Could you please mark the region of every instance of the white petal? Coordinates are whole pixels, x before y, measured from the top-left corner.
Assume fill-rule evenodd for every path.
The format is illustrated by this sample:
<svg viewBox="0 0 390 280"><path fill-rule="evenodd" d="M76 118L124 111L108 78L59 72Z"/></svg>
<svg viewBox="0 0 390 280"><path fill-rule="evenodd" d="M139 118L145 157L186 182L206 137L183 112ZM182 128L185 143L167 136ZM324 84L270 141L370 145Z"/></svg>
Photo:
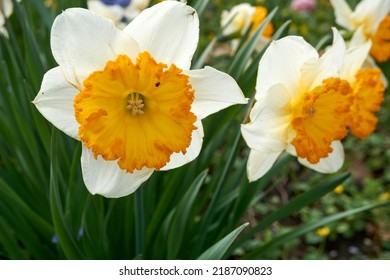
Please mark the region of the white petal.
<svg viewBox="0 0 390 280"><path fill-rule="evenodd" d="M355 26L354 25L352 19L352 11L346 0L330 0L331 3L333 7L336 19L337 24L349 30L353 30Z"/></svg>
<svg viewBox="0 0 390 280"><path fill-rule="evenodd" d="M284 150L287 144L287 139L290 123L290 117L287 110L282 109L278 109L266 107L258 108L255 103L255 107L252 109L251 116L251 122L246 124L241 125L241 132L248 146L252 149L261 150L267 152L280 152Z"/></svg>
<svg viewBox="0 0 390 280"><path fill-rule="evenodd" d="M256 181L257 180L266 174L271 168L281 153L282 152L269 153L252 149L250 152L247 164L247 175L250 182Z"/></svg>
<svg viewBox="0 0 390 280"><path fill-rule="evenodd" d="M302 80L303 88L307 90L311 90L317 86L322 84L323 80L330 77L340 77L340 71L343 65L346 50L346 46L344 41L342 37L336 28L332 28L333 32L333 43L331 47L322 55L318 61L312 61L304 64L302 68Z"/></svg>
<svg viewBox="0 0 390 280"><path fill-rule="evenodd" d="M79 91L67 82L59 66L50 70L44 75L40 90L33 102L41 114L56 127L75 139L78 139L78 129L79 125L75 118L73 102L76 95Z"/></svg>
<svg viewBox="0 0 390 280"><path fill-rule="evenodd" d="M355 9L353 13L352 18L355 22L359 23L363 22L367 32L368 32L372 35L374 35L380 24L383 19L387 16L390 11L390 0L364 0L359 2Z"/></svg>
<svg viewBox="0 0 390 280"><path fill-rule="evenodd" d="M0 18L4 19L4 15L6 19L7 18L13 13L13 4L12 0L2 0L4 1L0 1Z"/></svg>
<svg viewBox="0 0 390 280"><path fill-rule="evenodd" d="M105 161L100 155L96 160L93 155L93 154L90 150L83 146L81 160L81 164L84 183L91 194L98 194L110 198L116 198L128 195L136 191L140 185L150 177L154 171L153 169L145 168L141 170L136 170L132 173L129 173L124 170L120 169L116 161Z"/></svg>
<svg viewBox="0 0 390 280"><path fill-rule="evenodd" d="M240 32L240 33L244 34L247 28L249 27L251 18L256 8L247 3L242 3L232 7L231 11L224 10L221 15L221 24L223 35L230 35L236 32Z"/></svg>
<svg viewBox="0 0 390 280"><path fill-rule="evenodd" d="M190 70L185 72L190 78L190 82L195 91L195 98L191 110L199 119L203 119L209 115L215 113L232 105L237 104L246 104L247 100L244 96L241 90L234 79L229 75L210 67L206 67L198 70Z"/></svg>
<svg viewBox="0 0 390 280"><path fill-rule="evenodd" d="M368 39L364 33L363 29L360 27L356 29L356 30L353 34L353 35L351 39L348 43L348 48L355 47L363 44L367 42L368 40Z"/></svg>
<svg viewBox="0 0 390 280"><path fill-rule="evenodd" d="M355 76L357 72L361 69L364 63L368 56L371 47L371 43L372 42L368 41L367 42L358 46L352 47L347 50L344 61L340 77L350 82L352 82L355 80Z"/></svg>
<svg viewBox="0 0 390 280"><path fill-rule="evenodd" d="M321 173L332 173L336 172L343 166L344 160L344 152L343 147L340 141L334 141L331 145L333 149L332 153L328 155L328 157L322 159L316 164L312 164L307 161L307 160L299 158L298 159L299 162L309 168Z"/></svg>
<svg viewBox="0 0 390 280"><path fill-rule="evenodd" d="M301 37L293 36L288 36L279 40L272 42L264 54L259 64L256 89L256 100L259 95L265 95L269 88L276 84L283 84L291 94L299 92L300 70L303 64L307 61L318 59L318 54L316 50Z"/></svg>
<svg viewBox="0 0 390 280"><path fill-rule="evenodd" d="M266 93L266 94L257 96L257 103L263 107L265 107L277 109L281 109L287 106L291 102L292 98L289 91L288 90L283 84L276 84L272 86L271 86Z"/></svg>
<svg viewBox="0 0 390 280"><path fill-rule="evenodd" d="M199 20L195 10L184 3L173 1L165 1L151 7L141 12L124 30L124 31L136 40L140 47L141 51L148 51L154 58L158 62L163 62L169 64L174 64L182 69L189 69L192 57L197 47L199 36Z"/></svg>
<svg viewBox="0 0 390 280"><path fill-rule="evenodd" d="M172 154L170 160L161 170L165 171L168 170L176 168L186 164L197 158L201 150L204 135L203 128L201 121L197 121L195 124L198 128L192 132L191 139L192 139L190 145L187 149L186 153L184 154L180 152L181 153L176 153Z"/></svg>
<svg viewBox="0 0 390 280"><path fill-rule="evenodd" d="M7 29L2 26L1 25L1 21L0 23L0 35L6 37L4 38L9 38L8 32Z"/></svg>
<svg viewBox="0 0 390 280"><path fill-rule="evenodd" d="M113 60L120 54L125 54L134 60L139 51L137 43L128 35L116 28L113 21L102 17L91 11L79 8L72 8L65 11L57 17L53 24L51 35L51 43L53 55L57 62L61 67L67 80L79 88L81 88L83 81L93 72L104 68L106 64L109 60Z"/></svg>

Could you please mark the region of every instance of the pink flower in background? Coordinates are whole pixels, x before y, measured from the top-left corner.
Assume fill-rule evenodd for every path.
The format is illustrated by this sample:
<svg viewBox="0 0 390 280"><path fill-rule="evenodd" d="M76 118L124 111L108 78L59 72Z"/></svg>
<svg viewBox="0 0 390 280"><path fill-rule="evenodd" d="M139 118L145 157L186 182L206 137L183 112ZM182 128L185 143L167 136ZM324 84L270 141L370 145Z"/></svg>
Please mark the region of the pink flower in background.
<svg viewBox="0 0 390 280"><path fill-rule="evenodd" d="M292 0L291 5L292 10L299 12L311 12L315 10L316 6L316 0Z"/></svg>

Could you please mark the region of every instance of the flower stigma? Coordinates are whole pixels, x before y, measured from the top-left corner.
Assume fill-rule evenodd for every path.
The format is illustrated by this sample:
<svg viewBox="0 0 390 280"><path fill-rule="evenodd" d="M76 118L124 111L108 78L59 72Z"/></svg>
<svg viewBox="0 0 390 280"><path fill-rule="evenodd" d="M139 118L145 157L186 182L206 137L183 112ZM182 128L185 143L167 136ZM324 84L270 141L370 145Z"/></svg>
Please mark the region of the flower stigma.
<svg viewBox="0 0 390 280"><path fill-rule="evenodd" d="M83 144L93 152L95 158L101 156L106 160L112 161L116 160L120 168L131 173L135 170L140 170L145 167L159 170L168 163L172 154L180 152L185 153L191 142L192 131L197 128L194 124L197 117L190 111L194 98L194 91L189 81L189 76L183 74L181 69L172 64L168 67L165 63L157 63L148 52L141 52L134 63L127 55L120 55L113 61L108 61L104 69L92 73L83 83L83 89L76 95L74 103L76 120L80 124L78 134Z"/></svg>

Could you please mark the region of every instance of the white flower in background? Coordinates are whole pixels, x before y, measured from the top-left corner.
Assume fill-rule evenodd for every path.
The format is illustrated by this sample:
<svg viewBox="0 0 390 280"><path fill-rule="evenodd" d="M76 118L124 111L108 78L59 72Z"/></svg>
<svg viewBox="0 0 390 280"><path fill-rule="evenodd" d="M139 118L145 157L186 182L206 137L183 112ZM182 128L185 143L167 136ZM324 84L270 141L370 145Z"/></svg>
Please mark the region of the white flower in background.
<svg viewBox="0 0 390 280"><path fill-rule="evenodd" d="M369 41L361 45L349 47L346 53L344 64L341 70L341 78L347 80L350 84L353 90L353 102L350 111L350 116L348 122L348 127L353 135L361 139L368 137L375 129L378 120L374 113L380 110L380 106L384 99L384 83L381 78L381 70L377 68L363 68L365 62L369 54L371 46L371 42Z"/></svg>
<svg viewBox="0 0 390 280"><path fill-rule="evenodd" d="M390 0L364 0L358 3L358 4L353 12L345 0L331 0L331 3L334 9L337 24L351 31L356 31L360 28L363 32L354 32L354 37L360 37L358 38L352 38L352 41L366 41L371 40L372 42L370 53L375 60L379 62L387 61L390 57Z"/></svg>
<svg viewBox="0 0 390 280"><path fill-rule="evenodd" d="M11 15L13 12L13 4L12 0L0 0L0 34L2 34L7 37L8 37L8 33L4 25L5 25L6 19L11 16ZM17 0L17 2L20 2L22 0Z"/></svg>
<svg viewBox="0 0 390 280"><path fill-rule="evenodd" d="M143 10L148 7L150 0L88 0L87 3L88 9L93 11L104 17L108 18L114 21L118 28L123 28L132 20Z"/></svg>
<svg viewBox="0 0 390 280"><path fill-rule="evenodd" d="M252 181L259 179L269 170L282 152L286 151L293 155L298 157L299 162L319 172L326 173L336 172L342 166L344 159L343 147L340 142L347 134L347 124L349 113L349 109L352 103L352 88L348 82L339 78L345 55L345 43L337 30L333 29L334 38L332 47L320 57L315 49L301 37L295 36L289 36L273 42L265 52L259 64L255 98L256 102L250 113L250 122L242 125L242 134L247 144L251 149L247 165L248 179Z"/></svg>
<svg viewBox="0 0 390 280"><path fill-rule="evenodd" d="M90 11L78 8L68 9L56 18L52 27L51 44L53 55L59 65L46 73L43 79L40 91L33 102L44 117L65 133L83 143L81 162L84 181L91 194L101 194L107 197L120 197L132 193L157 170L167 170L181 166L195 159L201 150L203 138L203 129L201 120L209 115L234 104L243 104L247 102L236 82L228 75L210 67L198 70L190 70L191 60L196 49L199 37L199 21L195 10L181 2L165 1L141 12L123 31L116 28L113 22Z"/></svg>
<svg viewBox="0 0 390 280"><path fill-rule="evenodd" d="M221 15L221 27L223 27L223 35L228 36L233 34L237 34L242 37L249 28L251 28L250 32L253 33L265 19L268 13L267 8L260 6L252 6L247 3L244 3L236 5L230 11L224 10ZM262 37L260 37L255 50L259 51L268 43L272 36L273 30L273 26L270 22L266 27L263 32ZM239 39L234 39L232 42L233 51L237 48L239 43Z"/></svg>

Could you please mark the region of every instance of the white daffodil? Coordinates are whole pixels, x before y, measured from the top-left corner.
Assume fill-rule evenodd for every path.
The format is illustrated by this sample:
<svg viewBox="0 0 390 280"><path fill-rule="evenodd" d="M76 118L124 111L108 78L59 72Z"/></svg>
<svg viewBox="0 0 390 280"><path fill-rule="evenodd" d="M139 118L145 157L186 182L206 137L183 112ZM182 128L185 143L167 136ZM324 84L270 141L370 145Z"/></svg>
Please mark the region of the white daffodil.
<svg viewBox="0 0 390 280"><path fill-rule="evenodd" d="M51 34L51 44L53 55L59 66L48 71L43 79L40 91L33 102L45 118L58 128L70 136L81 141L83 145L81 162L84 181L91 194L99 194L109 197L120 197L132 193L157 170L167 170L181 166L195 159L200 151L203 139L202 119L209 115L234 104L243 104L247 102L236 82L228 75L210 67L198 70L190 70L191 60L197 46L199 34L199 21L195 10L183 3L174 1L166 1L145 10L122 31L116 28L113 22L90 11L78 8L68 9L55 19Z"/></svg>
<svg viewBox="0 0 390 280"><path fill-rule="evenodd" d="M1 0L0 3L0 34L2 34L7 37L8 37L8 33L5 27L4 26L7 18L10 17L13 12L13 4L12 0ZM17 0L17 2L20 2L22 0Z"/></svg>
<svg viewBox="0 0 390 280"><path fill-rule="evenodd" d="M263 176L272 166L281 153L285 150L291 154L298 157L299 162L319 172L326 173L331 173L336 171L342 166L344 158L343 148L339 140L347 136L347 122L349 110L352 103L352 89L348 82L339 78L345 55L345 43L337 30L333 29L334 39L332 47L320 57L315 49L301 37L289 36L273 42L265 52L259 64L255 98L256 102L250 113L250 122L242 125L241 131L246 142L251 149L247 165L248 180L253 181Z"/></svg>
<svg viewBox="0 0 390 280"><path fill-rule="evenodd" d="M371 42L369 41L361 45L349 47L346 53L345 60L341 72L341 78L347 80L350 84L353 90L353 102L350 111L350 117L348 121L348 127L353 135L361 139L368 137L375 129L378 120L374 113L380 110L380 106L384 99L384 83L381 78L381 70L377 68L363 68L365 62L369 54L371 46Z"/></svg>
<svg viewBox="0 0 390 280"><path fill-rule="evenodd" d="M234 34L239 34L239 36L243 36L247 32L248 28L251 28L250 32L253 33L257 29L267 16L268 12L266 8L261 6L252 6L247 3L244 3L236 5L230 11L224 10L221 15L221 25L224 29L223 30L223 35L228 36ZM259 51L267 44L272 36L273 30L273 26L270 22L265 28L262 35L256 45L256 50ZM239 43L239 39L232 40L232 49L234 50L237 48Z"/></svg>
<svg viewBox="0 0 390 280"><path fill-rule="evenodd" d="M110 19L114 21L118 28L124 28L128 22L132 20L143 10L149 5L150 0L88 0L87 3L88 9L97 13L102 16Z"/></svg>
<svg viewBox="0 0 390 280"><path fill-rule="evenodd" d="M371 40L372 42L370 53L376 61L381 62L387 61L390 57L390 0L364 0L358 3L358 4L353 12L345 0L331 0L331 3L334 9L337 23L341 26L351 31L355 31L361 28L363 32L355 32L354 36L362 37L358 39L354 38L351 40L366 41Z"/></svg>

